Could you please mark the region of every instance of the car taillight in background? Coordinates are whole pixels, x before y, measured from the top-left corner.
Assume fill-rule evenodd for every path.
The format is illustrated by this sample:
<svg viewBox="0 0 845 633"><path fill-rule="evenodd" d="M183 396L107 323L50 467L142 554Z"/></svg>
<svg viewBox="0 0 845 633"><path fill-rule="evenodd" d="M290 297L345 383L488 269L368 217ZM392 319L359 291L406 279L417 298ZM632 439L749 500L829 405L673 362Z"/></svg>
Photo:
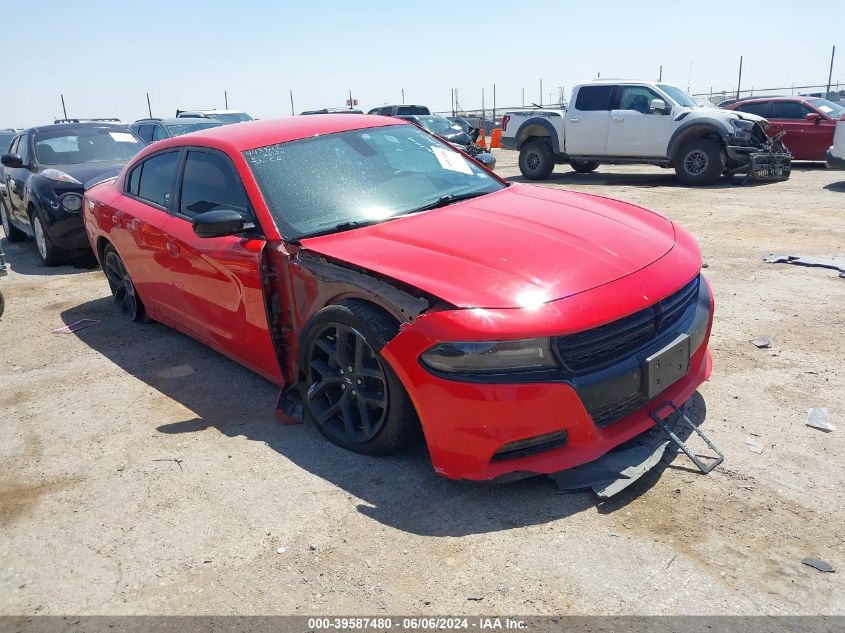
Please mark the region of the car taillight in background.
<svg viewBox="0 0 845 633"><path fill-rule="evenodd" d="M510 119L510 115L504 115L502 118L502 123L501 125L503 133L507 129L507 125Z"/></svg>

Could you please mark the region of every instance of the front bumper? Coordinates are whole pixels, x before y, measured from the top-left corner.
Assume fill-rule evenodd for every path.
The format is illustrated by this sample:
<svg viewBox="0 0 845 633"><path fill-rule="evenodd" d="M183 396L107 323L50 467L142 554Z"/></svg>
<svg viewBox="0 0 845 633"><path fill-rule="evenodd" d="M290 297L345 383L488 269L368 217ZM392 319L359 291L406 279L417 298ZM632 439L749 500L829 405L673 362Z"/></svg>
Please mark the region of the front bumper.
<svg viewBox="0 0 845 633"><path fill-rule="evenodd" d="M743 146L736 146L730 145L726 147L728 159L733 162L740 165L742 170L748 169L750 179L765 181L785 181L791 176L791 165L792 155L787 151L770 151L765 149Z"/></svg>
<svg viewBox="0 0 845 633"><path fill-rule="evenodd" d="M828 169L839 170L845 170L845 158L841 157L838 157L833 154L833 147L827 150L826 157L826 165Z"/></svg>
<svg viewBox="0 0 845 633"><path fill-rule="evenodd" d="M688 264L668 255L661 260L617 282L596 288L571 298L552 302L531 313L525 310L456 310L425 314L401 331L381 352L402 380L420 417L435 471L455 479L487 480L520 474L553 473L591 461L655 425L650 415L654 407L670 400L680 405L710 376L712 361L707 345L712 323L713 301L706 286L708 305L682 324L695 344L687 373L653 398L637 401L637 409L624 411L620 419L598 426L588 410L590 393L595 397L598 380L608 394L623 399L632 378L635 390L642 390L641 361L644 349L595 375L524 382L524 378L497 382L464 381L433 375L419 363L420 354L441 340L466 340L472 330L479 341L492 335L478 330L486 325L501 336L502 324L511 321L507 334L514 338L562 334L560 323L567 323L574 333L622 317L650 304L647 297L666 297L689 279ZM550 442L548 451L519 453L515 457L501 459L502 448L536 436L560 437L565 432L565 444ZM650 349L663 344L656 341Z"/></svg>

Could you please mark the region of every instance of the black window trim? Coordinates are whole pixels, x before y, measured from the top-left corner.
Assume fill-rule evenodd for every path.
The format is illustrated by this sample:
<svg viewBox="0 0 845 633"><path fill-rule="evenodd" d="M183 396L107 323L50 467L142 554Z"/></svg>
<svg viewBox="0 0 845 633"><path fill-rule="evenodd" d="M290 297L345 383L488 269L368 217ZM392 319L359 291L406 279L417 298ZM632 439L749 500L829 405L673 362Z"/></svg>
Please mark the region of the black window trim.
<svg viewBox="0 0 845 633"><path fill-rule="evenodd" d="M181 146L182 153L177 166L177 173L174 190L172 197L174 207L172 212L173 216L193 224L193 218L180 213L181 205L181 196L184 173L187 157L190 152L196 152L205 153L222 157L232 174L240 184L247 202L247 212L250 217L244 220L252 223L253 228L245 230L244 234L265 236L259 222L247 189L231 158L227 153L217 149L201 146Z"/></svg>
<svg viewBox="0 0 845 633"><path fill-rule="evenodd" d="M766 101L756 101L753 103L747 103L739 102L734 111L743 112L761 117L768 119L771 117L772 107L773 101L768 100ZM752 106L755 105L763 105L765 114L759 114L754 112L748 111L743 109L743 106Z"/></svg>
<svg viewBox="0 0 845 633"><path fill-rule="evenodd" d="M183 148L166 148L146 156L141 160L136 163L127 171L122 193L125 196L173 216L173 211L165 206L133 194L129 191L129 187L131 180L131 176L135 169L140 168L150 159L169 153L175 153L182 154ZM177 157L176 172L177 176L171 188L171 205L174 205L175 195L175 183L179 178L181 163L183 159L181 155Z"/></svg>

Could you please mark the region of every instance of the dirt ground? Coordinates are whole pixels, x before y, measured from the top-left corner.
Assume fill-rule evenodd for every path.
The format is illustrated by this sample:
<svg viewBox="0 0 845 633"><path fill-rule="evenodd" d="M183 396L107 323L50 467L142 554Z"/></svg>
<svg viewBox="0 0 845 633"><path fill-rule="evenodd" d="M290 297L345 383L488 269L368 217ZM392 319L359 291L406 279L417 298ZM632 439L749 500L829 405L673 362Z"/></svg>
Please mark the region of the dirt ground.
<svg viewBox="0 0 845 633"><path fill-rule="evenodd" d="M12 270L0 283L8 304L0 332L0 614L550 614L845 614L845 282L834 271L762 263L762 255L772 252L845 258L845 174L814 166L797 168L789 182L742 187L726 182L702 190L680 187L671 171L648 167L601 167L596 174L578 175L562 165L545 185L622 198L653 208L684 224L699 239L718 307L711 346L716 364L712 376L692 402L706 431L726 455L724 463L707 477L692 471L684 457L661 466L619 496L603 502L591 493L557 495L549 479L538 478L501 486L454 483L434 475L424 449L389 458L368 458L331 446L310 426L281 426L273 416L274 386L164 325L128 323L115 308L100 270L40 267L33 242L3 245ZM840 430L828 433L805 426L808 407L827 406ZM75 334L53 334L50 330L85 317L102 322ZM519 180L513 152L499 152L499 174ZM825 574L800 563L807 555L827 560L838 572ZM757 349L748 340L764 335L772 340L770 349ZM745 442L750 436L764 448L759 455Z"/></svg>

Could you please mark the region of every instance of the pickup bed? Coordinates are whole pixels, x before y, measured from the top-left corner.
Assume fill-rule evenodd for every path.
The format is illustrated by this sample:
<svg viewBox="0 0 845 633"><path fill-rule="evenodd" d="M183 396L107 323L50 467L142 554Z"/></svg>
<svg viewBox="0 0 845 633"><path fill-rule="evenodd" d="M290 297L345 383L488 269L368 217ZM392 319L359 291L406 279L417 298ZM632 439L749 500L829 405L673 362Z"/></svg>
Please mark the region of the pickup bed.
<svg viewBox="0 0 845 633"><path fill-rule="evenodd" d="M790 174L791 156L778 137L770 138L764 133L769 123L761 117L746 113L700 107L683 90L668 84L644 81L597 80L575 86L569 108L505 112L502 121L502 147L518 150L521 174L530 181L547 179L557 164L569 163L577 172L591 172L601 164L650 164L674 168L680 180L686 184L703 185L714 183L722 175L747 172L750 177L767 180L786 180Z"/></svg>

